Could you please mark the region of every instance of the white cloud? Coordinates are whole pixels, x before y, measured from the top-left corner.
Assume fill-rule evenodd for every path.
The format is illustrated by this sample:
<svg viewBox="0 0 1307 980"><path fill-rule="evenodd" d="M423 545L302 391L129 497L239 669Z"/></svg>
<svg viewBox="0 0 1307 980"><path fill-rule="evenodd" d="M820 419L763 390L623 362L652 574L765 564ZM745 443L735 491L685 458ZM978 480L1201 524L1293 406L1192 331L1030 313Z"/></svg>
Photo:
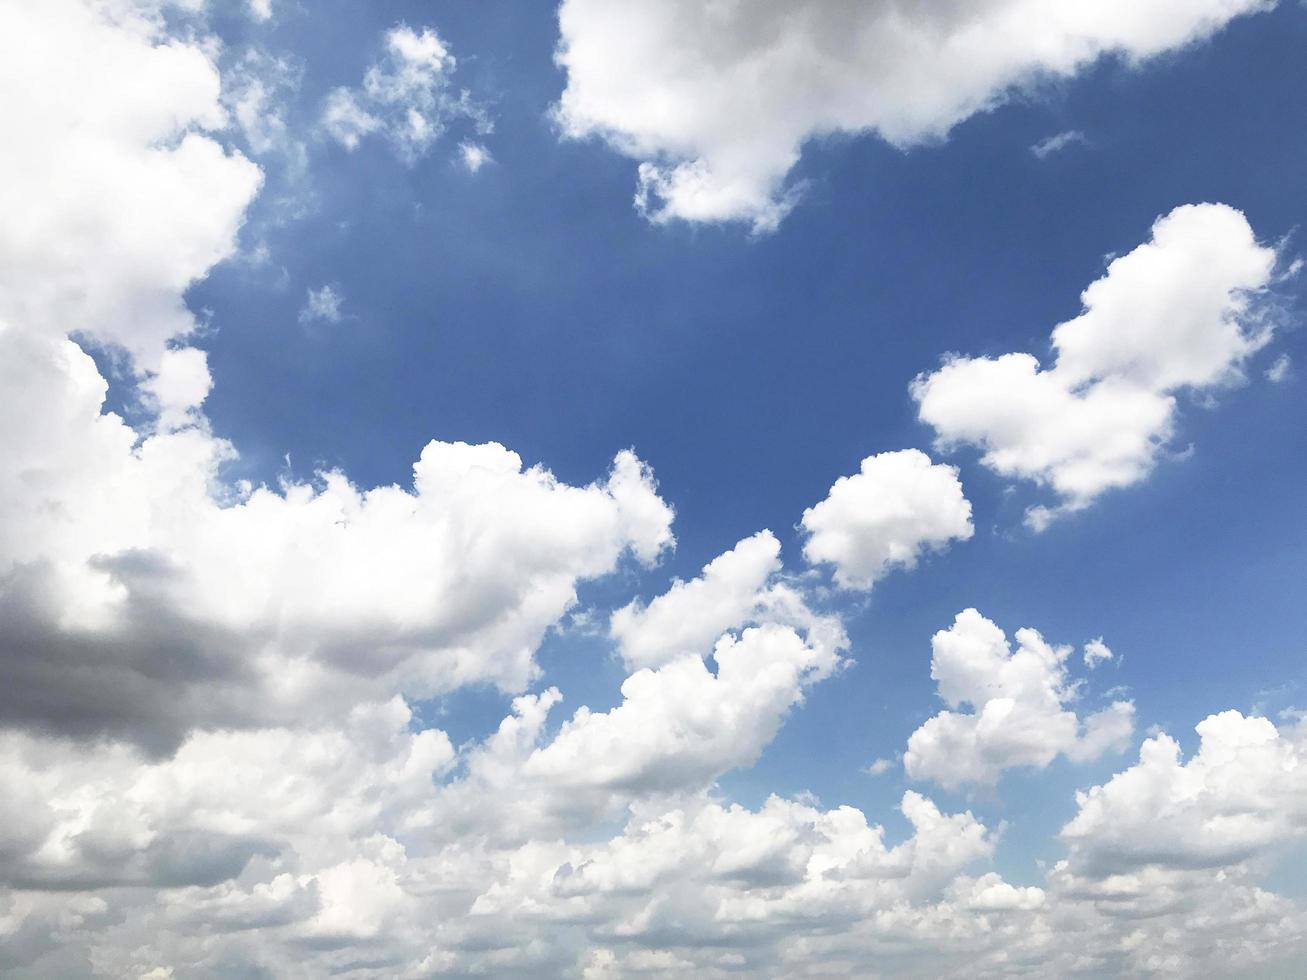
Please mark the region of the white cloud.
<svg viewBox="0 0 1307 980"><path fill-rule="evenodd" d="M611 617L610 631L626 663L631 669L660 666L688 653L701 654L727 629L751 619L762 600L766 584L781 568L779 543L769 530L745 539L704 567L700 578L687 582L675 581L669 590L644 607L637 600L616 611Z"/></svg>
<svg viewBox="0 0 1307 980"><path fill-rule="evenodd" d="M301 324L308 324L319 321L334 323L340 322L343 316L341 309L344 297L335 286L328 284L316 289L307 290L305 302L298 315L298 319Z"/></svg>
<svg viewBox="0 0 1307 980"><path fill-rule="evenodd" d="M487 164L494 160L490 152L483 144L470 141L464 141L459 143L459 151L462 164L467 171L474 174L478 172Z"/></svg>
<svg viewBox="0 0 1307 980"><path fill-rule="evenodd" d="M1086 145L1088 141L1084 133L1078 130L1068 130L1047 137L1037 142L1030 147L1031 154L1042 160L1073 145Z"/></svg>
<svg viewBox="0 0 1307 980"><path fill-rule="evenodd" d="M367 69L360 88L337 87L325 99L321 122L327 134L351 152L369 135L384 135L401 158L411 163L424 155L453 122L462 120L483 134L493 129L488 116L466 90L455 91L451 81L457 62L435 30L427 27L418 32L401 23L386 33L384 58ZM478 166L488 158L488 152L481 146ZM468 150L462 149L461 158L468 165Z"/></svg>
<svg viewBox="0 0 1307 980"><path fill-rule="evenodd" d="M1147 866L1180 869L1216 869L1254 860L1307 835L1307 726L1300 724L1280 729L1265 718L1245 717L1235 710L1208 717L1196 727L1201 741L1196 755L1183 763L1178 742L1162 733L1143 742L1138 764L1114 776L1108 783L1077 795L1079 812L1061 833L1071 846L1070 866L1076 874L1100 877L1131 872Z"/></svg>
<svg viewBox="0 0 1307 980"><path fill-rule="evenodd" d="M933 636L931 670L940 695L950 709L933 716L911 735L904 758L905 771L912 779L933 780L951 789L970 783L993 785L1005 769L1017 767L1045 768L1060 754L1075 759L1094 759L1105 752L1122 750L1133 732L1134 710L1132 703L1122 700L1081 719L1071 706L1079 693L1064 667L1072 648L1050 646L1034 629L1017 630L1017 649L1013 651L1003 630L972 608L959 613L951 627ZM970 704L970 714L955 710Z"/></svg>
<svg viewBox="0 0 1307 980"><path fill-rule="evenodd" d="M882 775L894 769L898 763L894 760L886 758L878 758L867 767L866 771L869 775L876 776Z"/></svg>
<svg viewBox="0 0 1307 980"><path fill-rule="evenodd" d="M1081 315L1054 328L1055 366L1045 369L1034 355L1019 353L983 358L951 357L936 372L918 377L910 387L922 420L935 428L941 448L975 444L983 450L982 463L1001 475L1029 479L1052 488L1060 498L1057 505L1030 508L1026 522L1039 531L1059 514L1085 508L1108 489L1128 486L1145 478L1175 431L1176 395L1184 391L1204 391L1237 381L1244 361L1270 339L1272 324L1261 300L1277 263L1275 250L1259 244L1242 213L1221 204L1182 205L1155 223L1150 241L1111 262L1105 275L1085 289Z"/></svg>
<svg viewBox="0 0 1307 980"><path fill-rule="evenodd" d="M1265 372L1266 379L1275 384L1281 383L1292 377L1293 370L1292 359L1287 353L1281 353Z"/></svg>
<svg viewBox="0 0 1307 980"><path fill-rule="evenodd" d="M285 104L300 89L302 70L288 56L274 57L258 49L247 49L235 63L225 68L223 75L223 103L244 137L249 150L259 157L278 153L285 161L288 177L293 180L303 178L308 166L307 149L301 140L293 136L286 120Z"/></svg>
<svg viewBox="0 0 1307 980"><path fill-rule="evenodd" d="M972 537L971 506L965 497L954 467L933 463L925 453L910 449L864 458L859 475L838 478L825 499L803 513L802 525L808 536L804 546L804 557L811 563L833 563L835 581L844 588L867 589L895 567L912 568L923 553L944 548L951 542Z"/></svg>
<svg viewBox="0 0 1307 980"><path fill-rule="evenodd" d="M260 185L260 171L241 155L227 152L208 134L225 126L218 72L203 48L162 37L157 21L124 7L109 23L110 9L74 0L53 0L35 4L6 4L0 11L0 35L14 40L0 66L0 92L23 94L0 99L0 128L12 135L0 160L0 210L6 215L0 233L0 322L54 339L74 330L126 348L144 369L155 369L169 338L188 334L195 326L180 293L214 264L233 253L245 208ZM54 62L67 69L51 73Z"/></svg>
<svg viewBox="0 0 1307 980"><path fill-rule="evenodd" d="M1076 0L986 0L976 3L936 2L906 6L892 1L850 2L754 0L707 4L693 0L635 0L617 5L600 0L566 0L559 9L560 37L557 58L568 78L556 112L564 134L576 138L599 136L618 152L640 161L637 205L651 220L747 221L759 232L775 228L795 202L801 188L786 181L808 140L835 133L871 133L904 148L940 140L957 124L1048 78L1070 77L1106 54L1133 64L1212 36L1234 17L1269 9L1275 0L1111 0L1087 8Z"/></svg>
<svg viewBox="0 0 1307 980"><path fill-rule="evenodd" d="M235 451L211 432L202 410L213 380L181 294L230 251L258 170L198 130L224 125L206 39L170 39L151 10L115 1L113 24L79 4L53 0L0 11L26 73L1 70L0 114L34 111L0 164L20 220L0 223L0 558L0 967L6 977L430 976L442 973L512 976L681 976L1049 973L1251 972L1301 954L1302 909L1256 887L1247 870L1301 837L1301 731L1223 715L1202 727L1203 748L1186 766L1143 763L1087 795L1066 834L1068 857L1041 884L1009 883L987 867L1000 836L970 813L948 813L915 791L902 796L903 835L849 806L826 808L807 795L746 808L720 799L721 774L751 764L815 684L838 668L847 642L839 619L810 609L800 580L783 575L774 536L760 532L706 566L701 577L613 617L614 640L636 669L609 711L578 707L556 732L547 726L558 691L524 693L493 735L460 746L424 723L412 697L473 682L529 686L539 639L573 607L578 582L610 573L625 554L648 564L671 544L671 512L631 451L591 485L570 486L497 444L429 443L406 484L363 490L335 472L270 488L227 483L220 467ZM129 348L124 397L152 412L137 430L104 409L107 381L68 332ZM1140 782L1187 840L1157 855L1137 817ZM1043 644L1023 639L1045 684L1066 690ZM1002 691L1024 691L1024 673L997 663ZM43 169L47 156L63 165L57 183ZM42 58L65 40L72 59ZM1228 840L1210 827L1232 819Z"/></svg>
<svg viewBox="0 0 1307 980"><path fill-rule="evenodd" d="M1114 654L1101 637L1090 640L1084 645L1082 655L1085 666L1091 669L1095 668L1101 663L1114 659Z"/></svg>
<svg viewBox="0 0 1307 980"><path fill-rule="evenodd" d="M273 15L272 0L247 0L246 5L247 12L252 19L260 23L269 21Z"/></svg>
<svg viewBox="0 0 1307 980"><path fill-rule="evenodd" d="M0 12L0 24L21 53L0 67L0 91L29 93L0 103L21 138L0 165L11 218L0 229L0 381L12 406L0 427L0 617L6 624L0 654L8 680L0 700L3 723L76 735L114 735L168 751L193 727L312 724L361 700L428 694L478 680L520 690L532 678L535 646L573 603L577 582L610 572L625 552L651 563L671 541L671 512L655 493L649 472L631 452L619 453L610 475L586 487L567 486L497 444L430 443L414 466L412 486L359 489L338 471L272 488L227 484L219 471L236 450L210 432L201 407L211 383L204 354L177 342L195 328L181 293L231 252L245 206L260 182L257 168L194 129L224 125L217 74L201 47L166 36L160 19L56 0ZM124 344L140 386L127 394L158 413L137 432L104 407L108 384L90 357L65 335L74 332L95 342ZM67 69L32 88L26 79L49 76L42 50L68 50ZM339 311L336 293L316 291L317 314ZM418 44L417 58L431 43L405 34L396 45Z"/></svg>

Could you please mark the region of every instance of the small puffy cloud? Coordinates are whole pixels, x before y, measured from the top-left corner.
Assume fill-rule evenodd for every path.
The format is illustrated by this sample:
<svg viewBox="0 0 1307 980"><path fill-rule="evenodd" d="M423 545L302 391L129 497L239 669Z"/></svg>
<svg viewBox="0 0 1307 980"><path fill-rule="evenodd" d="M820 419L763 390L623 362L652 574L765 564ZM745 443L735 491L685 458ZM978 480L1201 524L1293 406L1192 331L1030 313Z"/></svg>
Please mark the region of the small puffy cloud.
<svg viewBox="0 0 1307 980"><path fill-rule="evenodd" d="M757 232L774 229L794 205L801 189L787 180L807 141L834 133L872 133L903 149L944 139L955 125L1049 79L1071 77L1104 56L1117 55L1131 65L1210 37L1234 18L1273 6L1266 0L1112 0L1087 8L1070 0L1036 4L1026 0L918 4L776 0L705 4L697 0L565 0L559 10L560 39L556 59L568 76L556 113L563 132L572 138L599 137L618 152L639 162L636 206L652 221L749 222Z"/></svg>
<svg viewBox="0 0 1307 980"><path fill-rule="evenodd" d="M343 317L342 309L343 296L334 285L328 284L316 289L307 290L305 302L298 315L299 322L306 325L317 322L339 323Z"/></svg>
<svg viewBox="0 0 1307 980"><path fill-rule="evenodd" d="M364 138L376 133L387 139L400 157L410 164L427 153L436 140L457 120L470 124L477 133L487 133L493 128L487 115L466 90L456 91L451 80L457 62L435 30L426 27L419 32L401 23L385 34L385 55L368 69L359 88L337 87L326 96L320 122L328 135L348 150L355 150ZM484 147L468 142L478 160L477 167L489 158ZM470 170L468 149L462 148L459 155Z"/></svg>
<svg viewBox="0 0 1307 980"><path fill-rule="evenodd" d="M1086 145L1088 141L1084 133L1078 130L1068 130L1047 137L1037 142L1030 147L1030 152L1037 158L1042 160L1073 145Z"/></svg>
<svg viewBox="0 0 1307 980"><path fill-rule="evenodd" d="M273 15L273 7L272 0L246 0L246 9L249 16L254 20L261 23L269 21Z"/></svg>
<svg viewBox="0 0 1307 980"><path fill-rule="evenodd" d="M160 429L179 429L191 424L204 424L198 410L212 389L212 380L208 367L207 356L203 351L188 347L167 349L161 356L158 370L142 382L141 389L152 400Z"/></svg>
<svg viewBox="0 0 1307 980"><path fill-rule="evenodd" d="M1281 353L1265 372L1266 379L1273 383L1281 383L1291 379L1293 372L1292 358L1286 353Z"/></svg>
<svg viewBox="0 0 1307 980"><path fill-rule="evenodd" d="M1028 479L1050 487L1059 497L1056 506L1036 506L1027 511L1027 524L1040 531L1059 514L1083 509L1108 490L1142 481L1174 433L1178 392L1203 392L1240 380L1243 363L1270 339L1273 324L1262 301L1276 265L1276 250L1258 243L1243 213L1221 204L1180 206L1154 223L1151 240L1111 262L1105 275L1085 289L1081 315L1054 328L1055 363L1047 369L1031 354L1013 353L995 357L951 357L935 372L919 376L910 386L921 420L935 428L939 447L978 446L985 466L1002 475Z"/></svg>
<svg viewBox="0 0 1307 980"><path fill-rule="evenodd" d="M1083 648L1082 655L1085 666L1092 669L1102 663L1113 659L1114 655L1110 648L1105 643L1101 637L1088 641Z"/></svg>
<svg viewBox="0 0 1307 980"><path fill-rule="evenodd" d="M808 536L804 546L804 556L811 564L832 563L836 583L847 589L867 589L894 568L912 568L923 553L944 548L951 542L972 537L971 510L954 467L933 463L925 453L911 449L864 458L859 474L838 478L825 499L803 513L802 525Z"/></svg>
<svg viewBox="0 0 1307 980"><path fill-rule="evenodd" d="M493 160L491 153L483 144L471 141L463 141L459 145L460 160L464 168L470 173L476 173Z"/></svg>
<svg viewBox="0 0 1307 980"><path fill-rule="evenodd" d="M1003 630L972 608L959 613L951 627L933 636L931 670L940 695L950 709L933 716L910 736L904 759L905 772L913 779L932 780L952 789L966 784L994 785L1004 770L1015 767L1045 768L1060 754L1076 760L1093 759L1108 751L1121 751L1133 733L1134 707L1124 700L1081 718L1071 707L1079 692L1064 668L1072 648L1050 646L1034 629L1017 630L1017 650L1013 650ZM972 706L969 714L955 710L964 705Z"/></svg>

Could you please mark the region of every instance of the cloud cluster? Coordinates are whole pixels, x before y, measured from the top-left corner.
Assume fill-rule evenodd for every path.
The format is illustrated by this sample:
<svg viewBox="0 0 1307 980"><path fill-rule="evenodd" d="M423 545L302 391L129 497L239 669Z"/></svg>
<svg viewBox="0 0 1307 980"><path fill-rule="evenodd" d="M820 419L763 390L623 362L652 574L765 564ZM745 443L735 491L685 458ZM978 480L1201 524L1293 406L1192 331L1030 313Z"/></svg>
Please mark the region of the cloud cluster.
<svg viewBox="0 0 1307 980"><path fill-rule="evenodd" d="M59 0L0 15L34 58L58 39L86 55L31 99L4 99L20 130L31 132L0 165L16 213L0 232L0 377L10 407L0 425L0 611L6 625L0 651L8 682L0 699L0 723L81 736L112 734L166 752L192 727L246 726L327 717L360 699L421 696L480 680L519 690L533 677L532 655L544 633L572 604L578 580L604 575L627 553L648 564L671 544L671 511L656 495L649 470L628 450L617 455L610 474L586 487L567 486L500 446L431 442L414 465L412 485L359 489L340 471L271 488L225 482L222 469L236 450L211 432L201 410L211 383L203 351L181 345L195 325L181 298L186 287L233 250L244 208L260 182L257 168L204 133L225 122L217 73L204 51L163 34L163 21L129 5L121 11ZM90 356L68 336L117 350L137 399L156 415L140 432L103 407L109 385Z"/></svg>
<svg viewBox="0 0 1307 980"><path fill-rule="evenodd" d="M1013 650L1003 630L972 608L959 613L953 625L933 636L931 670L939 695L950 708L932 717L910 736L903 767L911 778L935 781L951 789L970 783L992 786L1004 770L1015 767L1045 767L1061 754L1075 760L1093 759L1108 751L1124 749L1133 733L1134 707L1130 701L1118 701L1081 719L1071 707L1079 688L1069 677L1065 666L1073 648L1051 646L1033 629L1017 630L1017 650ZM969 714L955 710L964 705L972 706Z"/></svg>
<svg viewBox="0 0 1307 980"><path fill-rule="evenodd" d="M0 67L1 112L22 138L0 161L0 194L14 216L0 227L0 669L0 971L7 977L247 977L616 976L979 975L1244 971L1300 954L1307 925L1299 906L1258 887L1256 873L1304 835L1304 730L1227 712L1201 724L1201 749L1186 763L1165 735L1145 741L1139 764L1079 796L1061 860L1038 883L1007 881L990 867L1003 829L906 791L897 832L852 807L773 796L755 808L727 801L718 780L755 762L811 691L851 659L844 627L782 563L778 538L762 530L650 600L623 605L608 620L613 649L630 670L611 709L580 707L551 724L563 693L538 683L534 650L575 604L578 583L610 574L625 560L651 564L672 544L670 509L631 450L590 485L570 486L497 444L428 443L405 485L362 489L339 471L269 487L229 482L223 467L236 450L212 432L202 408L213 382L182 292L231 251L259 170L215 140L228 121L208 38L170 36L155 3L53 1L0 8L0 25L17 53ZM951 784L1064 755L1088 758L1130 735L1128 704L1079 718L1065 650L1021 630L1015 652L997 627L970 611L936 637L933 673L950 708L912 737L908 771ZM956 473L910 451L873 457L805 515L808 560L833 564L837 581L857 586L972 531ZM458 745L423 720L422 696L476 682L520 692L494 732ZM381 120L447 67L439 41L409 31L362 90ZM109 352L138 426L105 409L109 382L86 349ZM1217 362L1189 343L1183 369L1168 361L1165 384ZM921 733L949 734L947 759ZM1116 371L1153 371L1140 356ZM1086 663L1111 656L1091 640Z"/></svg>
<svg viewBox="0 0 1307 980"><path fill-rule="evenodd" d="M1182 205L1155 222L1150 240L1111 262L1105 275L1083 291L1083 313L1053 329L1054 365L1045 369L1035 355L1017 352L996 357L950 357L938 371L920 376L910 386L922 420L934 428L941 448L974 445L983 451L982 462L998 474L1032 480L1051 488L1060 498L1055 507L1037 506L1027 511L1027 523L1039 530L1060 514L1083 509L1108 490L1128 486L1146 477L1175 432L1178 393L1203 393L1239 380L1244 362L1269 341L1274 324L1264 299L1276 264L1276 250L1258 243L1243 213L1222 204Z"/></svg>
<svg viewBox="0 0 1307 980"><path fill-rule="evenodd" d="M786 181L807 141L830 134L870 132L902 148L943 139L955 124L1004 103L1015 92L1050 78L1070 77L1107 54L1135 63L1210 37L1234 18L1274 7L1274 0L1115 0L1087 7L1076 0L936 0L908 5L892 0L751 0L706 4L692 0L636 0L616 5L599 0L566 0L559 9L560 40L556 58L568 76L556 113L564 132L573 137L599 136L620 153L640 161L636 206L653 221L746 221L759 231L773 230L793 206L802 188Z"/></svg>
<svg viewBox="0 0 1307 980"><path fill-rule="evenodd" d="M476 132L484 134L491 130L490 119L466 90L455 91L451 80L457 62L440 36L431 28L416 31L401 23L385 34L383 59L367 68L360 88L337 87L325 98L320 121L328 136L350 151L356 149L364 138L375 134L385 138L400 157L410 163L422 157L455 119L471 121Z"/></svg>

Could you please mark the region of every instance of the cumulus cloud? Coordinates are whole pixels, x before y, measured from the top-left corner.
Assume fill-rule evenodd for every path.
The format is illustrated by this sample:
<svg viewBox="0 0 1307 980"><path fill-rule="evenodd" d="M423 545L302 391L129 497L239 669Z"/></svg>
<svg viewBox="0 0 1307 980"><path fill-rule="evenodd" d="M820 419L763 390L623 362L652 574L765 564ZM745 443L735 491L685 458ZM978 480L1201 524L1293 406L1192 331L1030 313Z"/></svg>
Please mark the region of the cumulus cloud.
<svg viewBox="0 0 1307 980"><path fill-rule="evenodd" d="M1108 783L1077 794L1078 814L1061 832L1071 846L1070 866L1077 874L1105 877L1153 866L1176 869L1217 869L1250 861L1307 836L1307 727L1300 723L1281 730L1267 719L1228 711L1207 718L1196 727L1200 742L1198 751L1185 763L1177 741L1162 733L1143 742L1138 764L1114 776Z"/></svg>
<svg viewBox="0 0 1307 980"><path fill-rule="evenodd" d="M1243 213L1221 204L1182 205L1155 222L1151 240L1111 262L1105 274L1082 293L1083 313L1053 329L1054 366L1045 369L1033 354L1015 353L994 357L949 357L938 371L920 376L910 386L921 420L935 428L939 447L978 446L985 465L1000 475L1029 479L1051 488L1059 498L1056 505L1031 507L1026 523L1040 531L1060 514L1085 508L1106 491L1142 481L1175 432L1178 394L1210 391L1239 380L1245 360L1269 341L1273 325L1264 301L1276 262L1276 250L1258 243Z"/></svg>
<svg viewBox="0 0 1307 980"><path fill-rule="evenodd" d="M780 544L769 530L745 539L704 567L700 577L689 582L675 581L668 591L645 606L635 601L613 613L609 629L628 667L660 666L687 653L702 653L729 627L746 621L765 601L765 585L781 570Z"/></svg>
<svg viewBox="0 0 1307 980"><path fill-rule="evenodd" d="M8 681L0 698L0 724L82 736L111 734L166 752L190 729L316 721L362 699L425 694L480 680L519 690L533 677L532 655L545 631L574 603L576 582L610 572L625 553L650 563L671 543L670 510L656 495L648 469L629 451L619 454L609 475L586 487L569 487L501 446L433 442L423 450L408 487L358 488L340 471L272 488L228 483L221 473L236 449L212 434L201 410L211 382L204 353L184 343L195 326L181 293L231 251L245 206L259 184L259 170L203 132L225 122L217 73L201 46L171 39L158 18L63 0L0 14L23 55L0 70L9 91L24 91L23 60L57 43L73 50L69 70L24 98L0 100L23 138L0 164L15 217L0 232L0 379L11 406L0 425L0 616L6 624L0 654ZM103 407L109 385L71 333L87 344L120 345L138 400L156 413L140 432ZM316 312L339 311L334 292L318 291Z"/></svg>
<svg viewBox="0 0 1307 980"><path fill-rule="evenodd" d="M125 4L109 26L110 7L70 0L36 4L7 4L0 12L0 35L19 40L0 66L0 91L23 95L0 100L0 126L15 137L0 159L0 207L6 216L0 239L0 322L55 340L74 330L126 349L143 369L155 369L169 339L191 333L195 324L181 297L186 287L234 250L245 209L261 183L260 171L240 154L227 152L210 134L226 126L218 71L203 48L160 36L158 21ZM68 70L51 74L48 66L57 62Z"/></svg>
<svg viewBox="0 0 1307 980"><path fill-rule="evenodd" d="M1114 654L1101 637L1089 641L1083 646L1082 658L1085 666L1091 669L1114 658Z"/></svg>
<svg viewBox="0 0 1307 980"><path fill-rule="evenodd" d="M1061 754L1073 759L1093 759L1108 751L1121 751L1133 733L1134 707L1129 701L1118 701L1081 719L1072 707L1079 688L1068 676L1065 664L1073 648L1050 646L1034 629L1017 630L1015 651L1003 631L972 608L959 613L953 625L933 636L931 670L940 696L951 709L933 716L910 736L904 759L905 772L913 779L932 780L952 789L969 783L993 785L1005 769L1016 767L1044 768ZM955 710L964 705L972 706L969 714Z"/></svg>
<svg viewBox="0 0 1307 980"><path fill-rule="evenodd" d="M320 122L328 135L348 150L355 150L366 137L376 134L385 138L401 158L410 163L425 155L437 139L456 121L466 122L478 133L488 133L493 127L484 109L474 102L468 90L454 90L452 78L457 62L435 30L426 27L419 32L401 23L386 33L383 58L368 68L359 88L337 87L325 99Z"/></svg>
<svg viewBox="0 0 1307 980"><path fill-rule="evenodd" d="M563 133L576 138L596 136L639 163L636 205L653 221L746 221L759 231L774 229L796 202L801 187L787 181L807 140L835 133L872 133L903 149L943 139L953 126L1046 79L1070 77L1107 54L1132 64L1210 37L1234 18L1271 8L1275 0L1114 0L1087 9L1073 0L988 0L978 3L936 2L921 4L759 0L711 4L687 0L643 0L615 5L599 0L565 0L559 11L560 39L556 58L568 76L556 113Z"/></svg>
<svg viewBox="0 0 1307 980"><path fill-rule="evenodd" d="M551 728L562 693L539 687L532 656L544 633L572 608L578 583L611 573L626 558L649 564L671 545L670 514L645 466L628 450L591 484L570 486L498 444L428 443L404 485L362 489L338 471L268 487L230 483L222 470L236 450L214 434L202 411L213 381L181 294L230 251L259 172L214 140L226 121L206 38L169 36L154 4L50 2L0 10L0 22L26 70L61 64L44 88L0 65L0 112L35 130L0 161L3 191L23 211L0 229L0 623L0 971L7 977L424 977L446 973L500 976L796 976L803 972L997 975L1255 970L1301 952L1302 910L1256 886L1251 868L1301 836L1301 731L1228 715L1203 723L1201 752L1183 765L1153 738L1138 766L1082 797L1063 861L1039 884L1008 882L989 867L1001 835L971 812L949 812L915 790L902 795L900 832L854 808L773 796L755 808L724 801L719 779L754 762L813 687L841 668L848 644L840 619L814 609L801 579L784 574L775 537L762 531L706 565L700 576L613 615L611 640L632 671L611 709L577 708ZM1068 707L1063 653L1023 635L1019 651L984 649L940 674L941 693L1011 697L1036 719ZM494 733L459 744L424 722L420 696L474 682L522 692ZM144 410L137 428L105 409L107 381L82 344L119 345L125 397ZM1157 801L1185 842L1149 842L1139 796ZM1233 820L1228 847L1210 828ZM61 40L76 57L53 60Z"/></svg>
<svg viewBox="0 0 1307 980"><path fill-rule="evenodd" d="M431 442L414 465L411 485L359 489L340 471L271 488L225 485L218 471L234 450L199 425L162 430L143 439L114 414L101 414L106 385L88 356L69 341L54 342L8 330L0 334L0 372L19 409L0 424L0 446L10 464L0 475L0 607L9 626L0 650L10 681L0 699L0 718L11 724L39 724L89 734L106 731L166 746L189 725L241 724L332 711L337 698L400 690L420 696L479 680L521 689L533 676L532 655L545 630L571 607L578 580L605 574L627 550L648 563L670 542L670 510L657 498L647 469L629 451L619 454L608 477L586 487L569 487L501 446ZM201 360L173 351L153 385L172 411L203 394L208 379Z"/></svg>
<svg viewBox="0 0 1307 980"><path fill-rule="evenodd" d="M826 499L804 512L801 523L808 536L804 546L804 557L811 563L832 563L835 581L844 588L867 589L895 567L912 568L924 552L941 550L953 541L968 540L973 534L970 503L965 497L954 467L934 463L920 450L905 450L865 458L857 475L837 479Z"/></svg>

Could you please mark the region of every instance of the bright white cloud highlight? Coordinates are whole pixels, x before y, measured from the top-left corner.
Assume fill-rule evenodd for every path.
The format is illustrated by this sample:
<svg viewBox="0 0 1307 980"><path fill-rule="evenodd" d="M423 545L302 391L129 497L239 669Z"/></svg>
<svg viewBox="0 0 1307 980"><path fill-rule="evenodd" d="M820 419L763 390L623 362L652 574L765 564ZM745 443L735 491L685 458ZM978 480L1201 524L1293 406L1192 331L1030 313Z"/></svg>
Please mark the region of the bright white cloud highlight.
<svg viewBox="0 0 1307 980"><path fill-rule="evenodd" d="M1004 103L1013 93L1050 77L1069 77L1107 54L1135 63L1210 37L1235 17L1268 9L1275 0L1110 0L1088 6L1075 0L995 0L921 3L748 0L707 4L693 0L638 0L614 5L603 0L565 0L559 11L560 37L557 58L568 78L556 112L564 134L576 138L598 136L619 152L640 162L636 206L653 221L746 221L759 231L774 229L796 201L800 188L786 181L808 140L837 132L872 133L904 149L942 139L959 122Z"/></svg>
<svg viewBox="0 0 1307 980"><path fill-rule="evenodd" d="M188 334L195 325L180 296L186 287L235 250L237 232L262 175L241 155L227 152L208 134L226 125L217 69L203 49L159 36L156 21L125 4L109 27L107 7L70 0L9 4L0 9L0 35L12 40L0 65L0 92L23 94L0 99L0 127L11 136L0 160L0 210L5 214L0 242L0 322L54 339L76 329L127 349L144 369L155 369L169 338ZM66 71L50 72L51 64L65 65Z"/></svg>
<svg viewBox="0 0 1307 980"><path fill-rule="evenodd" d="M457 62L435 30L427 27L418 32L402 23L386 33L384 57L368 68L359 88L337 87L326 97L320 122L329 136L348 150L355 150L364 138L375 133L386 138L401 158L410 163L423 156L455 120L469 122L479 134L491 131L492 125L484 110L473 102L467 90L456 91L451 80Z"/></svg>
<svg viewBox="0 0 1307 980"><path fill-rule="evenodd" d="M803 554L811 564L832 563L836 583L845 588L865 590L894 568L912 568L923 553L941 550L954 541L965 541L972 536L971 510L954 467L934 463L920 450L902 450L865 458L857 475L837 479L826 499L804 512L801 525L808 535Z"/></svg>
<svg viewBox="0 0 1307 980"><path fill-rule="evenodd" d="M1071 865L1078 873L1105 876L1148 866L1179 869L1218 868L1250 861L1307 836L1307 727L1300 723L1280 730L1267 719L1228 711L1208 717L1197 726L1199 750L1185 763L1176 740L1162 733L1143 742L1138 764L1114 776L1108 783L1077 795L1079 812L1061 833L1071 845Z"/></svg>
<svg viewBox="0 0 1307 980"><path fill-rule="evenodd" d="M745 539L704 567L701 577L689 582L676 581L667 592L654 600L646 607L635 601L613 613L609 630L618 643L624 660L630 668L660 666L688 653L701 654L727 629L749 620L763 600L764 587L781 568L779 543L769 530Z"/></svg>
<svg viewBox="0 0 1307 980"><path fill-rule="evenodd" d="M933 716L911 735L904 758L905 771L913 779L932 780L952 789L967 784L993 785L1005 769L1017 767L1045 768L1060 754L1080 761L1123 749L1133 733L1134 707L1129 701L1118 701L1081 719L1073 708L1079 687L1069 678L1065 664L1073 648L1051 646L1032 628L1016 632L1017 648L1013 650L1004 631L972 608L959 613L951 627L936 633L932 640L931 676L937 683L939 695L950 709ZM968 714L956 710L970 704Z"/></svg>
<svg viewBox="0 0 1307 980"><path fill-rule="evenodd" d="M1028 479L1051 488L1060 499L1055 507L1037 506L1027 512L1027 524L1040 531L1059 514L1083 509L1108 490L1142 481L1175 432L1178 393L1204 392L1238 381L1246 359L1269 341L1273 325L1261 300L1272 279L1277 252L1258 243L1243 214L1222 204L1180 206L1154 223L1151 240L1111 262L1105 275L1084 290L1082 314L1053 330L1054 365L1046 369L1033 354L1015 353L993 358L952 357L936 372L918 377L910 386L921 420L934 427L941 448L974 445L983 450L982 463L1000 475Z"/></svg>

